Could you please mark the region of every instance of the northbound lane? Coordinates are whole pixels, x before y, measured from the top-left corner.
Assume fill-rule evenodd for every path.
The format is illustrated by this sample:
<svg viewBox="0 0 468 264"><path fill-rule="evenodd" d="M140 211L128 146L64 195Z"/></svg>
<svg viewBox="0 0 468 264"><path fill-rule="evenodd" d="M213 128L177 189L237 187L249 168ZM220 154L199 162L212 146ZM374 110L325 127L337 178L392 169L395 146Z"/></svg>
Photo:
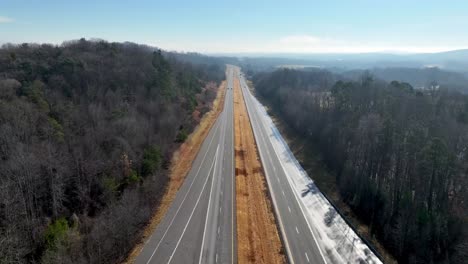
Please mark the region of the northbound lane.
<svg viewBox="0 0 468 264"><path fill-rule="evenodd" d="M290 183L286 172L281 164L281 159L270 141L269 130L263 123L260 114L260 110L254 100L253 96L249 90L244 77L241 73L239 68L235 68L236 72L236 77L240 79L242 89L259 151L266 176L268 185L274 206L276 216L281 232L288 259L290 263L308 263L325 264L326 262L323 252L317 242L316 236L307 219L302 203L300 203L296 193Z"/></svg>

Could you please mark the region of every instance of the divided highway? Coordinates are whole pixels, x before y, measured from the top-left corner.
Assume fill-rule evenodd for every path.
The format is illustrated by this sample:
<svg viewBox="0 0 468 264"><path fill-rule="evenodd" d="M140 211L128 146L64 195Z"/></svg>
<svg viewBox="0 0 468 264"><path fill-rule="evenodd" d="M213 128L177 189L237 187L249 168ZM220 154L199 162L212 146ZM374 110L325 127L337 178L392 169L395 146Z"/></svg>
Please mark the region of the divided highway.
<svg viewBox="0 0 468 264"><path fill-rule="evenodd" d="M139 264L164 263L236 263L236 229L234 161L233 92L232 88L235 68L228 66L227 71L227 85L224 108L203 143L191 168L168 211L155 231L147 241L135 262Z"/></svg>
<svg viewBox="0 0 468 264"><path fill-rule="evenodd" d="M279 157L270 141L269 133L273 133L262 122L259 106L255 103L255 99L248 89L246 82L239 68L229 65L227 69L227 87L224 108L204 141L191 169L164 218L146 243L136 260L137 264L163 263L237 263L236 254L236 219L234 163L233 88L233 78L239 78L245 101L267 180L284 246L290 263L314 263L319 264L326 263L325 259L303 210L302 205L292 188Z"/></svg>
<svg viewBox="0 0 468 264"><path fill-rule="evenodd" d="M311 228L298 197L290 184L287 176L279 157L270 140L271 129L267 128L262 121L259 106L255 103L255 99L249 90L243 75L241 74L240 69L236 67L235 72L236 78L240 78L241 85L255 137L267 180L274 207L277 220L286 252L290 263L312 263L317 264L326 263L323 253L318 245L314 233Z"/></svg>

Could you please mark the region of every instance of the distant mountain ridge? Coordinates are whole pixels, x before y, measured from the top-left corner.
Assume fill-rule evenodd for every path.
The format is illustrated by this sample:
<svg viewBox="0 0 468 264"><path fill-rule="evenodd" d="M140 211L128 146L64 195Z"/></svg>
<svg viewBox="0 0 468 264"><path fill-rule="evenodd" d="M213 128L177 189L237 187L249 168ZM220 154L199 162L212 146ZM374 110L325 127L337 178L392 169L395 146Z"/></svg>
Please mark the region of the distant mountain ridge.
<svg viewBox="0 0 468 264"><path fill-rule="evenodd" d="M416 88L427 88L432 83L436 83L464 93L468 93L468 75L456 72L447 71L437 68L410 68L403 67L399 68L375 68L367 70L377 78L390 82L395 80L409 83ZM352 70L340 73L342 76L356 80L363 74L365 70Z"/></svg>
<svg viewBox="0 0 468 264"><path fill-rule="evenodd" d="M440 52L428 53L403 53L387 51L389 52L376 52L354 53L258 53L254 52L250 53L249 52L241 53L221 53L207 54L208 56L221 57L229 57L252 58L269 58L282 59L286 58L303 60L314 59L372 59L380 58L391 59L400 59L405 57L424 58L438 58L459 60L464 58L468 60L468 47L467 49L463 49Z"/></svg>
<svg viewBox="0 0 468 264"><path fill-rule="evenodd" d="M433 58L449 60L468 60L468 49L459 49L461 50L457 50L442 52L436 53L432 53L416 54L412 56L423 56L427 58Z"/></svg>
<svg viewBox="0 0 468 264"><path fill-rule="evenodd" d="M457 50L434 53L417 53L399 54L386 52L362 53L353 54L349 53L340 54L336 53L321 54L303 53L239 53L223 54L224 58L227 56L234 56L239 58L240 62L257 66L263 69L268 67L273 68L280 65L313 65L317 67L328 68L338 68L344 71L354 69L363 69L392 67L397 68L403 67L414 68L437 67L446 70L468 73L468 49ZM215 54L220 56L222 54Z"/></svg>

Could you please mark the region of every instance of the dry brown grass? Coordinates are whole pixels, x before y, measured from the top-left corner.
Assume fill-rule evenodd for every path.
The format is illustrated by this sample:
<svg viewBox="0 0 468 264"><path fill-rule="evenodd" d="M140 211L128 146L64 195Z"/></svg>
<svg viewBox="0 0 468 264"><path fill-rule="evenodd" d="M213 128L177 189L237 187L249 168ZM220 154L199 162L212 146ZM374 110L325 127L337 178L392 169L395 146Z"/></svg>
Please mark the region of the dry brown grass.
<svg viewBox="0 0 468 264"><path fill-rule="evenodd" d="M235 161L236 189L237 225L238 263L285 263L285 257L282 253L282 247L272 208L271 202L268 196L264 174L257 150L255 140L245 104L240 87L239 81L236 77L234 80L234 114L235 136Z"/></svg>
<svg viewBox="0 0 468 264"><path fill-rule="evenodd" d="M190 169L193 162L203 142L219 114L222 112L224 104L226 88L226 84L224 80L219 88L211 110L205 114L199 124L194 131L173 155L171 163L170 174L170 179L162 199L155 211L155 213L143 232L142 239L132 250L127 258L123 263L133 263L143 247L145 242L154 231L166 213L170 206Z"/></svg>

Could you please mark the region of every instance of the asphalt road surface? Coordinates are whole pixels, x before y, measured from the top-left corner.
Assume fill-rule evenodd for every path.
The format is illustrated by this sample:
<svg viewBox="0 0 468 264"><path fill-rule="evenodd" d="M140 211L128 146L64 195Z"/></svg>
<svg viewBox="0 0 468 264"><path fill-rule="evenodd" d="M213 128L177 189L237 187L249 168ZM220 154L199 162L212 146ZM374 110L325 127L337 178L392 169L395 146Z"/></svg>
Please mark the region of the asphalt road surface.
<svg viewBox="0 0 468 264"><path fill-rule="evenodd" d="M262 162L265 172L277 219L288 258L289 263L326 263L314 233L308 222L301 203L292 188L278 156L274 149L269 136L272 132L261 120L261 112L248 88L239 67L228 66L227 73L227 88L224 109L211 129L200 150L193 164L191 169L164 218L143 248L136 260L137 264L163 263L236 263L236 237L234 164L233 89L233 78L239 78Z"/></svg>
<svg viewBox="0 0 468 264"><path fill-rule="evenodd" d="M266 126L261 122L259 106L253 102L255 99L248 89L244 77L241 73L239 68L234 68L236 72L236 77L240 78L241 87L243 92L254 133L257 144L267 180L275 211L275 213L289 261L291 263L313 263L315 264L326 263L323 254L317 243L316 237L306 217L303 206L299 201L289 182L283 167L278 156L270 140L269 134L273 133L270 128Z"/></svg>
<svg viewBox="0 0 468 264"><path fill-rule="evenodd" d="M146 243L136 260L137 264L163 263L236 263L236 229L234 161L233 90L232 91L235 68L228 66L227 71L227 87L224 108L203 143L191 168L168 211L161 222Z"/></svg>

